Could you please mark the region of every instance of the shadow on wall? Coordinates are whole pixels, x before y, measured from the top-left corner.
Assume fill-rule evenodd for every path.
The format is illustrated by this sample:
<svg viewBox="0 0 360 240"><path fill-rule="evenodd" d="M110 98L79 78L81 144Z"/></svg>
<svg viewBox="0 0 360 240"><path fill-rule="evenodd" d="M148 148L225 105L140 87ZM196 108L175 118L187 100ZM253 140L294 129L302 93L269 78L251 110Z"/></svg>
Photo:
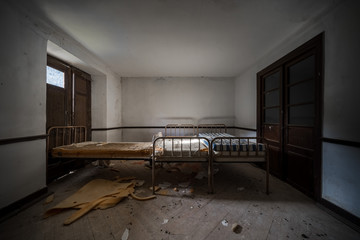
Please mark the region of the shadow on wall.
<svg viewBox="0 0 360 240"><path fill-rule="evenodd" d="M157 121L159 126L164 126L168 124L192 124L194 125L196 121L196 119L191 117L161 117L163 118L158 118Z"/></svg>
<svg viewBox="0 0 360 240"><path fill-rule="evenodd" d="M206 117L199 119L198 120L196 124L196 125L203 124L224 124L229 127L234 125L235 117L233 116L227 116L223 117Z"/></svg>

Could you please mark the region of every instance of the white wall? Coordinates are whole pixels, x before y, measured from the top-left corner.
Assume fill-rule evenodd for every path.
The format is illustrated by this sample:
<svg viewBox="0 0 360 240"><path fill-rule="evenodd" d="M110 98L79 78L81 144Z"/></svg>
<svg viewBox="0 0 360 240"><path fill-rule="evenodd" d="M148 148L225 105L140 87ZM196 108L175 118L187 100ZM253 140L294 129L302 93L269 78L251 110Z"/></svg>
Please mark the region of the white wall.
<svg viewBox="0 0 360 240"><path fill-rule="evenodd" d="M0 139L44 135L46 128L46 84L45 80L46 58L46 40L27 27L27 24L20 15L5 3L0 2L0 27L2 31L2 36L0 39L0 50L1 54L0 65ZM46 187L45 171L46 165L45 150L46 140L39 140L3 145L0 146L1 165L0 172L0 208L4 207L41 189Z"/></svg>
<svg viewBox="0 0 360 240"><path fill-rule="evenodd" d="M107 100L107 128L112 128L122 126L122 101L121 97L122 93L122 83L119 78L108 76L107 81L107 92L106 96ZM107 141L112 142L122 141L122 131L118 129L107 131Z"/></svg>
<svg viewBox="0 0 360 240"><path fill-rule="evenodd" d="M109 75L97 76L92 75L92 128L115 128L121 126L121 82L119 78L113 77ZM112 142L116 142L121 141L121 130L117 129L112 130L92 131L92 140L95 141L106 142L104 141Z"/></svg>
<svg viewBox="0 0 360 240"><path fill-rule="evenodd" d="M3 145L0 145L1 166L0 171L1 176L0 187L0 209L9 205L18 200L30 195L31 194L46 187L46 157L45 159L46 144L46 140L35 140L26 142Z"/></svg>
<svg viewBox="0 0 360 240"><path fill-rule="evenodd" d="M234 98L234 78L186 78L162 77L160 78L122 78L122 122L123 126L163 126L170 123L188 123L197 125L203 123L224 123L230 126L234 124L233 120ZM150 141L153 133L157 132L157 129L145 130L123 130L123 135L124 141Z"/></svg>
<svg viewBox="0 0 360 240"><path fill-rule="evenodd" d="M324 104L323 137L335 138L360 142L360 116L357 112L357 105L360 101L360 96L357 92L360 87L360 82L358 78L358 57L360 53L360 31L356 31L354 27L360 22L360 2L354 0L342 1L336 8L309 23L291 37L280 43L262 58L238 77L235 82L235 104L236 126L256 128L256 73L274 62L320 33L325 31L325 49ZM360 182L360 175L353 169L359 169L360 161L359 157L354 161L354 156L358 156L358 150L337 145L324 143L322 164L324 168L322 173L323 195L329 201L351 212L356 209L355 202L345 201L344 197L339 197L338 192L350 196L358 196L360 191L355 182ZM336 151L339 158L335 158L331 151ZM351 180L352 184L346 185L347 181L345 177ZM360 212L356 211L355 215L360 217ZM339 174L331 174L335 171Z"/></svg>
<svg viewBox="0 0 360 240"><path fill-rule="evenodd" d="M92 128L104 128L107 124L107 108L104 106L107 106L107 91L106 87L107 87L106 75L91 75L92 82L91 83L91 110L92 124ZM97 141L101 142L107 140L107 131L92 131L92 141Z"/></svg>
<svg viewBox="0 0 360 240"><path fill-rule="evenodd" d="M356 141L360 142L360 125L359 123L360 117L355 104L360 103L360 94L357 92L360 88L359 73L358 75L360 48L360 31L354 30L353 26L358 26L360 19L359 10L360 12L360 2L355 0L346 1L330 16L328 16L324 22L325 34L325 87L324 92L325 96L324 127L324 137L337 138Z"/></svg>

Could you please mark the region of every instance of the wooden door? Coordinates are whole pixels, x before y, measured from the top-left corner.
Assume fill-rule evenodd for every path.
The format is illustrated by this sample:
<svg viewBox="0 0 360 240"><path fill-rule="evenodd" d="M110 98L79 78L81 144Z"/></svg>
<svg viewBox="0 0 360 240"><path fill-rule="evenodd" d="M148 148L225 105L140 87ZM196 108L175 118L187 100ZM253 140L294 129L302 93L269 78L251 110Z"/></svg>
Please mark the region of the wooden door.
<svg viewBox="0 0 360 240"><path fill-rule="evenodd" d="M88 130L87 136L89 141L91 138L91 94L90 75L78 70L59 60L48 55L47 72L47 95L46 118L46 125L47 131L50 127L57 126L63 126L78 125L87 126ZM49 157L49 153L47 153L47 183L48 183L74 170L84 166L84 161L73 159L54 159ZM52 148L55 141L49 141L49 148Z"/></svg>
<svg viewBox="0 0 360 240"><path fill-rule="evenodd" d="M270 155L270 172L274 175L284 180L311 197L319 198L321 190L321 147L322 125L322 93L323 89L322 78L322 42L323 36L321 34L303 45L268 67L258 73L258 135L264 138L269 145Z"/></svg>
<svg viewBox="0 0 360 240"><path fill-rule="evenodd" d="M284 177L283 176L283 171L282 146L282 100L282 90L281 86L282 80L282 68L275 68L275 69L266 74L262 76L261 103L261 115L263 116L261 120L261 128L264 139L267 144L268 142L270 158L272 159L270 162L270 170L272 174L280 178Z"/></svg>

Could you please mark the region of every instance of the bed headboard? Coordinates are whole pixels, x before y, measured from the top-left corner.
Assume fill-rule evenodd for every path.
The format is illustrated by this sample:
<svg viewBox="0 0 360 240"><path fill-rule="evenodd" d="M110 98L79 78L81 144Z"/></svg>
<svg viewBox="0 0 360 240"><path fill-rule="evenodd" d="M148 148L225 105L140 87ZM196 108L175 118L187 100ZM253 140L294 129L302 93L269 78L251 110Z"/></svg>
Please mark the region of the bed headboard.
<svg viewBox="0 0 360 240"><path fill-rule="evenodd" d="M197 133L196 128L197 127L191 124L169 124L165 126L165 136L195 136Z"/></svg>
<svg viewBox="0 0 360 240"><path fill-rule="evenodd" d="M224 124L199 124L197 127L197 136L200 133L204 132L209 133L226 133L227 131L226 125Z"/></svg>
<svg viewBox="0 0 360 240"><path fill-rule="evenodd" d="M87 137L87 130L86 126L56 126L49 128L47 134L47 150L49 150L55 147L64 145L68 145L73 143L77 143L86 141Z"/></svg>

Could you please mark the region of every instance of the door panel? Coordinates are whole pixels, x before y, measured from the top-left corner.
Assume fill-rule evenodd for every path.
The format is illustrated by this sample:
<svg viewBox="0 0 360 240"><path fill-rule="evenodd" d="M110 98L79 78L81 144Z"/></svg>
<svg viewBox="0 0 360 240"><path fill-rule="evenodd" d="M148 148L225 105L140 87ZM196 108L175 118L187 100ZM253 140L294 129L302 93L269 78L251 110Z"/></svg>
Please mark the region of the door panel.
<svg viewBox="0 0 360 240"><path fill-rule="evenodd" d="M65 95L66 97L65 89L47 84L47 93L46 114L46 128L48 129L52 126L57 126L66 125L66 118L65 113L66 109L65 105L66 101Z"/></svg>
<svg viewBox="0 0 360 240"><path fill-rule="evenodd" d="M91 77L90 76L87 78L76 72L74 74L74 110L73 114L74 120L74 125L79 125L86 126L88 130L87 135L87 140L91 140L91 91L90 93L91 82L87 79Z"/></svg>
<svg viewBox="0 0 360 240"><path fill-rule="evenodd" d="M312 197L314 193L314 181L313 162L313 158L299 154L298 152L287 151L285 155L287 159L287 175L289 176L287 179L288 182L303 192Z"/></svg>
<svg viewBox="0 0 360 240"><path fill-rule="evenodd" d="M311 50L309 53L296 59L285 66L285 70L287 74L285 91L287 111L285 114L286 121L284 122L285 136L285 140L284 151L286 156L287 168L287 181L295 186L308 195L313 196L314 192L314 161L313 157L314 147L314 130L316 114L315 113L315 94L316 90L315 81L316 72L315 55Z"/></svg>
<svg viewBox="0 0 360 240"><path fill-rule="evenodd" d="M262 130L263 136L269 147L270 163L270 171L272 174L282 178L283 174L283 167L281 149L281 125L282 121L281 112L281 78L282 74L280 69L276 69L263 77L263 84L262 95L261 100L263 105L262 112Z"/></svg>
<svg viewBox="0 0 360 240"><path fill-rule="evenodd" d="M288 130L288 135L287 144L290 145L297 146L311 150L314 146L314 142L313 129L308 127L293 127L289 126L287 130Z"/></svg>
<svg viewBox="0 0 360 240"><path fill-rule="evenodd" d="M263 137L267 139L268 140L272 140L274 142L279 143L280 139L280 129L279 125L274 125L266 124L263 131Z"/></svg>

